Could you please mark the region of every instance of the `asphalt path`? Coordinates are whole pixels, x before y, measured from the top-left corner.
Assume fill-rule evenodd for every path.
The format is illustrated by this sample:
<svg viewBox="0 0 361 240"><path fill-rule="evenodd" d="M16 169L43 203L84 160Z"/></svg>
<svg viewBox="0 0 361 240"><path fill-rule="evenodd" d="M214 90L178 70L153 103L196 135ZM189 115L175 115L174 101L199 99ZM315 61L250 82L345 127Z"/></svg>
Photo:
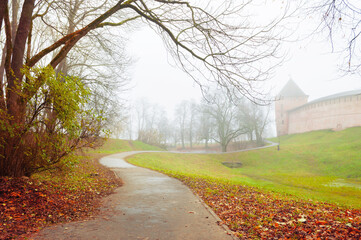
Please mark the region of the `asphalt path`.
<svg viewBox="0 0 361 240"><path fill-rule="evenodd" d="M140 153L150 152L152 151L133 151L107 156L101 159L100 163L110 168L123 181L124 185L116 190L115 193L105 199L99 215L92 219L53 226L44 229L30 239L91 239L158 240L224 240L236 239L225 225L221 225L218 216L182 183L161 173L129 164L124 159L129 156ZM264 147L241 150L236 152L252 150L276 146L278 143L267 142L271 144Z"/></svg>
<svg viewBox="0 0 361 240"><path fill-rule="evenodd" d="M121 178L124 183L124 185L116 190L114 194L108 196L105 200L101 210L101 214L93 219L80 222L73 222L43 229L31 239L100 239L153 240L169 240L173 239L186 240L223 240L234 239L227 228L218 224L220 220L209 208L182 183L177 180L160 173L146 169L134 166L124 161L125 157L135 154L140 152L128 152L108 156L101 159L101 163L111 168L117 176Z"/></svg>

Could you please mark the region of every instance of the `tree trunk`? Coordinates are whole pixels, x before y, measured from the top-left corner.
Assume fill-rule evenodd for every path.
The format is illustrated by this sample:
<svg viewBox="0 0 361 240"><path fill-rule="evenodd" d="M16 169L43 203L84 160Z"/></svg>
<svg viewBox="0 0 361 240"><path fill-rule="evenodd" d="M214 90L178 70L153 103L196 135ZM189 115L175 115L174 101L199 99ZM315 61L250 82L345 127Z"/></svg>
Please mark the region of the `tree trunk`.
<svg viewBox="0 0 361 240"><path fill-rule="evenodd" d="M2 28L2 23L5 15L5 11L7 10L5 10L8 3L8 0L1 0L0 3L0 32Z"/></svg>
<svg viewBox="0 0 361 240"><path fill-rule="evenodd" d="M0 134L0 176L18 177L30 174L26 166L25 157L27 144L26 139L27 130L25 125L27 101L37 92L43 81L40 76L33 88L24 90L24 75L21 70L24 66L25 52L28 37L31 30L32 16L34 8L35 0L24 0L21 14L18 26L15 34L10 34L15 32L15 21L12 27L9 21L8 6L8 0L0 0L0 30L3 22L5 23L6 39L7 46L6 49L6 55L5 68L7 84L6 93L6 100L3 92L1 98L6 101L0 109L5 111L0 116L4 129ZM114 13L121 9L124 0L120 0L117 4L83 28L60 39L49 47L44 49L27 61L26 66L31 68L45 56L63 45L56 56L53 59L50 64L54 68L62 61L73 46L84 36L90 31L98 27L98 25Z"/></svg>
<svg viewBox="0 0 361 240"><path fill-rule="evenodd" d="M223 152L227 152L227 145L225 144L221 144L222 153Z"/></svg>
<svg viewBox="0 0 361 240"><path fill-rule="evenodd" d="M184 135L182 131L181 137L182 149L185 149L185 144Z"/></svg>
<svg viewBox="0 0 361 240"><path fill-rule="evenodd" d="M190 143L190 147L192 150L193 146L192 140L193 136L192 138L192 132L191 134L192 129L190 129L190 133L189 137Z"/></svg>
<svg viewBox="0 0 361 240"><path fill-rule="evenodd" d="M26 175L23 156L24 154L24 146L23 142L25 124L26 104L22 96L22 88L23 74L20 72L23 65L26 42L30 29L35 0L25 0L23 5L22 12L20 19L13 46L11 65L11 69L12 73L7 72L7 83L6 106L8 115L3 120L8 124L7 129L2 135L2 138L0 144L4 147L1 149L0 160L0 175L5 176L18 177Z"/></svg>

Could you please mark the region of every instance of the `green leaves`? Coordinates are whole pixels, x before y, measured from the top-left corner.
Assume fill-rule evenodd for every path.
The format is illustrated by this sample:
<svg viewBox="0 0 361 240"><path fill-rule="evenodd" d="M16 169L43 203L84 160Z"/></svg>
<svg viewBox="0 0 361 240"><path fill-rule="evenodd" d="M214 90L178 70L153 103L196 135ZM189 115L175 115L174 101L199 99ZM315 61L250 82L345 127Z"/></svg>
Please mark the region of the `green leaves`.
<svg viewBox="0 0 361 240"><path fill-rule="evenodd" d="M22 85L18 87L17 91L21 93L21 100L25 109L25 121L20 124L12 123L10 117L6 117L0 118L0 131L5 132L4 137L0 137L0 144L10 142L15 144L8 148L19 149L15 151L18 156L8 156L11 158L20 159L20 168L27 177L36 172L43 171L55 165L59 167L66 164L65 157L73 152L77 149L84 147L93 146L101 134L101 128L104 118L101 113L97 113L90 108L87 104L90 95L90 91L79 78L55 72L51 66L40 68L23 68L22 71L26 79ZM15 160L5 161L7 163Z"/></svg>

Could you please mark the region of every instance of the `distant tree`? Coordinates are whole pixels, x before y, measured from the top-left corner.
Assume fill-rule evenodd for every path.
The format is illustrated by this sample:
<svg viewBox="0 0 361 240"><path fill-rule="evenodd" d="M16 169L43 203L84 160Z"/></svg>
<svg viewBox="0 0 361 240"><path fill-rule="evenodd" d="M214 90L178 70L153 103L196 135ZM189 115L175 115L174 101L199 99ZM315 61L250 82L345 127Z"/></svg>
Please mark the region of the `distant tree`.
<svg viewBox="0 0 361 240"><path fill-rule="evenodd" d="M199 118L198 119L197 126L198 132L197 130L197 135L200 140L204 140L205 148L206 149L208 149L209 146L208 145L210 141L212 138L212 119L210 115L207 110L207 103L203 98L203 102L198 105Z"/></svg>
<svg viewBox="0 0 361 240"><path fill-rule="evenodd" d="M137 122L137 130L136 130L138 135L137 139L140 139L140 133L145 131L146 130L146 126L149 116L148 117L149 114L150 104L147 99L139 99L141 100L137 100L133 109L135 110L135 118Z"/></svg>
<svg viewBox="0 0 361 240"><path fill-rule="evenodd" d="M159 132L162 137L159 145L164 148L166 148L173 143L171 139L172 137L172 130L170 125L169 120L164 110L162 110L162 112L158 120L156 128Z"/></svg>
<svg viewBox="0 0 361 240"><path fill-rule="evenodd" d="M192 149L193 147L193 142L195 138L196 134L196 130L195 128L196 122L198 115L198 110L197 103L193 100L192 100L187 104L189 104L189 108L188 123L187 122L188 127L188 131L190 148Z"/></svg>
<svg viewBox="0 0 361 240"><path fill-rule="evenodd" d="M187 126L187 120L189 113L189 106L187 101L182 101L181 103L176 106L176 110L175 118L178 124L179 135L183 150L185 148L186 136L188 124Z"/></svg>
<svg viewBox="0 0 361 240"><path fill-rule="evenodd" d="M210 97L211 101L206 107L206 112L213 120L215 136L212 138L221 145L222 152L226 152L228 144L234 139L243 134L246 133L246 130L237 117L238 109L234 102L229 99L226 94L221 92L222 91L217 91Z"/></svg>
<svg viewBox="0 0 361 240"><path fill-rule="evenodd" d="M180 135L178 120L174 119L173 119L169 127L170 135L170 146L177 147L177 145L179 142L180 138L179 133Z"/></svg>
<svg viewBox="0 0 361 240"><path fill-rule="evenodd" d="M137 140L141 141L145 143L157 146L163 147L165 148L170 134L169 129L168 119L164 110L159 106L150 102L144 98L137 101L133 109L135 113L135 118L137 121L137 136L138 134Z"/></svg>
<svg viewBox="0 0 361 240"><path fill-rule="evenodd" d="M269 118L270 106L261 106L248 101L244 101L240 104L238 104L238 114L239 122L241 122L245 131L249 135L249 140L253 141L253 136L255 136L255 139L258 146L262 146L264 143L263 135L266 128L270 121Z"/></svg>

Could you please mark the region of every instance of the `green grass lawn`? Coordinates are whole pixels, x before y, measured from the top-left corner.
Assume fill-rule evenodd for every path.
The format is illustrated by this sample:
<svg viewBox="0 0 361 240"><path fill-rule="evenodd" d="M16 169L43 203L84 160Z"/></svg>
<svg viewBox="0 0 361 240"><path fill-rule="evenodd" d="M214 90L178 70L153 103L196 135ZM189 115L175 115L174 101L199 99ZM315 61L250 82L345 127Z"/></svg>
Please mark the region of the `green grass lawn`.
<svg viewBox="0 0 361 240"><path fill-rule="evenodd" d="M121 140L119 139L107 139L103 146L94 150L92 149L88 151L91 153L98 153L109 154L113 154L121 152L134 151L163 151L165 150L158 147L149 145L140 141Z"/></svg>
<svg viewBox="0 0 361 240"><path fill-rule="evenodd" d="M131 163L163 172L173 175L200 177L229 183L254 186L275 192L290 194L297 198L310 199L329 202L355 208L361 208L361 127L336 132L328 131L317 131L308 133L285 136L280 138L281 148L279 152L276 147L239 153L217 154L191 154L157 153L138 154L127 159ZM241 162L243 167L231 169L225 166L221 162ZM271 139L277 141L279 139Z"/></svg>

